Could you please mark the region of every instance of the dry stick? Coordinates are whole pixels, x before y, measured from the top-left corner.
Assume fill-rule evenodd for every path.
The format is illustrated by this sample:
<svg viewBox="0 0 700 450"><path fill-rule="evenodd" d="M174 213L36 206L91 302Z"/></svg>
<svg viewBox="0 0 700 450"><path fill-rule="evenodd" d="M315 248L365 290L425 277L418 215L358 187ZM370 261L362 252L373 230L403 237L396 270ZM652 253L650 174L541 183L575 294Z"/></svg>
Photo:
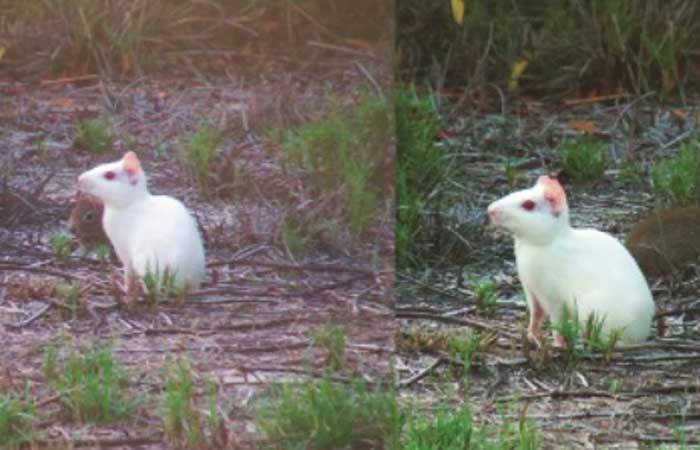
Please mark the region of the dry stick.
<svg viewBox="0 0 700 450"><path fill-rule="evenodd" d="M502 417L506 419L510 419L549 420L567 420L576 419L599 418L606 418L610 419L630 417L637 421L643 420L652 421L661 421L665 422L677 420L682 420L686 421L693 420L700 420L700 413L689 413L647 414L643 414L632 412L624 414L617 411L611 412L591 412L564 414L555 415L547 413L543 414L535 414L523 415L507 414Z"/></svg>
<svg viewBox="0 0 700 450"><path fill-rule="evenodd" d="M396 315L397 318L434 320L446 323L468 326L486 331L496 331L501 334L512 339L519 340L521 335L499 328L494 324L484 322L473 319L463 318L421 313L397 312Z"/></svg>
<svg viewBox="0 0 700 450"><path fill-rule="evenodd" d="M465 296L464 295L460 296L449 291L438 288L414 278L408 276L404 274L399 273L399 277L408 280L413 283L423 288L445 296L463 301Z"/></svg>
<svg viewBox="0 0 700 450"><path fill-rule="evenodd" d="M346 53L361 57L373 59L377 59L377 56L370 53L363 52L347 47L340 46L314 41L308 41L306 45L310 46L328 49Z"/></svg>
<svg viewBox="0 0 700 450"><path fill-rule="evenodd" d="M660 443L678 444L680 440L676 437L666 436L656 436L640 434L621 433L617 433L610 435L604 433L592 436L596 443L608 443L619 444L621 438L636 442L641 441L647 443ZM684 441L685 444L696 444L700 443L700 438L692 436L687 436Z"/></svg>
<svg viewBox="0 0 700 450"><path fill-rule="evenodd" d="M36 312L26 319L17 323L9 323L3 324L7 327L14 329L18 329L28 325L35 321L49 310L54 303L46 303Z"/></svg>
<svg viewBox="0 0 700 450"><path fill-rule="evenodd" d="M249 346L219 345L202 346L198 347L194 346L189 347L175 346L172 348L154 348L120 349L116 349L115 352L120 353L164 353L195 352L203 352L222 351L238 353L252 353L263 352L267 353L276 351L289 350L294 350L309 347L309 341L302 342L293 342L283 345Z"/></svg>
<svg viewBox="0 0 700 450"><path fill-rule="evenodd" d="M494 400L495 402L500 403L518 401L527 401L535 399L546 398L559 399L563 398L580 397L590 398L591 397L598 397L617 398L626 396L626 393L619 392L615 394L612 394L606 391L594 390L567 391L557 390L547 391L547 392L525 395L515 395L500 397Z"/></svg>
<svg viewBox="0 0 700 450"><path fill-rule="evenodd" d="M112 447L135 448L150 445L164 444L162 438L148 437L134 437L132 438L98 439L70 439L69 444L73 447L90 447L95 448ZM61 448L68 444L64 440L42 440L38 439L31 441L43 448Z"/></svg>
<svg viewBox="0 0 700 450"><path fill-rule="evenodd" d="M375 89L378 95L382 101L387 100L381 87L375 78L371 74L364 65L357 61L355 61L354 64L364 76L368 79Z"/></svg>
<svg viewBox="0 0 700 450"><path fill-rule="evenodd" d="M36 267L25 266L13 264L8 264L0 263L0 270L21 271L37 273L41 273L60 277L69 280L86 281L83 279L75 276L66 272L61 271L52 269L47 269Z"/></svg>
<svg viewBox="0 0 700 450"><path fill-rule="evenodd" d="M696 384L684 385L665 386L656 388L642 389L634 391L619 391L613 394L606 391L592 390L570 391L559 391L555 390L541 393L517 396L513 395L495 399L496 402L522 401L547 397L556 398L585 397L606 397L610 398L631 397L643 397L651 395L664 394L685 393L695 393L700 392L700 385Z"/></svg>
<svg viewBox="0 0 700 450"><path fill-rule="evenodd" d="M398 382L399 388L405 388L409 387L424 378L440 366L448 362L448 360L444 358L439 358L430 365L411 377L403 381Z"/></svg>
<svg viewBox="0 0 700 450"><path fill-rule="evenodd" d="M695 131L694 129L691 129L686 132L681 134L675 138L662 145L658 148L659 151L664 150L674 145L679 142L684 140L692 135Z"/></svg>
<svg viewBox="0 0 700 450"><path fill-rule="evenodd" d="M55 169L45 177L39 184L31 194L32 200L37 201L39 196L44 190L49 181L53 178L56 173Z"/></svg>
<svg viewBox="0 0 700 450"><path fill-rule="evenodd" d="M236 265L270 267L285 270L327 272L342 272L361 273L367 276L374 276L375 272L369 270L343 266L315 264L297 265L260 261L244 259L231 259L233 260L222 261L218 261L208 264L208 267L222 266L231 264Z"/></svg>
<svg viewBox="0 0 700 450"><path fill-rule="evenodd" d="M623 93L619 94L612 94L592 97L577 99L572 99L564 100L564 104L567 106L573 106L583 104L595 103L623 98L628 96L628 94Z"/></svg>
<svg viewBox="0 0 700 450"><path fill-rule="evenodd" d="M41 85L49 85L58 84L71 83L77 81L84 81L98 79L100 78L100 75L94 74L84 75L57 79L51 80L41 80Z"/></svg>

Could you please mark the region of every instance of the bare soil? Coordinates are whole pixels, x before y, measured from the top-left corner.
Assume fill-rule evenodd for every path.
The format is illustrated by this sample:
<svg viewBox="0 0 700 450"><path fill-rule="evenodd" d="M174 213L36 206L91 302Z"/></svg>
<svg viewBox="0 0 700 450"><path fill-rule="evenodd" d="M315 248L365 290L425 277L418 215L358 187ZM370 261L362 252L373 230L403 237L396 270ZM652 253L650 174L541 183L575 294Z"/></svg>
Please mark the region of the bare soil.
<svg viewBox="0 0 700 450"><path fill-rule="evenodd" d="M397 348L403 396L417 399L427 409L439 402L470 404L478 422L496 424L529 420L537 427L540 448L659 448L679 448L680 443L698 444L700 425L699 395L700 339L698 328L700 273L697 266L651 284L657 307L657 324L654 338L637 347L615 351L610 359L594 352L574 362L548 344L538 350L526 342L527 310L516 272L511 239L485 225L484 209L492 201L511 191L504 170L506 158L517 161L517 190L532 185L537 176L559 171L557 145L564 138L581 136L574 121L593 120L598 137L610 143L611 168L600 181L582 185L566 185L574 227L596 227L622 238L636 220L659 204L648 184L623 183L618 170L621 158L629 158L639 165L647 177L652 162L671 156L696 127L697 108L670 108L648 103L643 99L620 99L615 103L595 102L563 107L525 101L505 114L462 110L446 114L447 150L456 153L463 200L449 210L438 212L445 227L457 232L446 231L433 260L427 262L425 269L398 274L397 303L400 330ZM440 343L417 350L414 336L469 330L481 332L483 344L468 373L468 385L462 385L461 361L453 361ZM495 281L499 295L498 305L492 316L478 308L473 285L466 276Z"/></svg>
<svg viewBox="0 0 700 450"><path fill-rule="evenodd" d="M0 391L22 393L28 383L32 396L39 405L40 423L36 443L39 448L169 448L158 411L165 359L185 355L196 369L199 405L204 409L204 380L213 378L218 384L219 404L231 448L254 448L256 437L253 422L256 399L271 382L308 379L323 374L326 352L313 346L309 331L325 323L342 324L347 334L347 366L337 379L360 377L373 384L387 378L393 346L393 231L389 219L380 223L367 235L344 248L321 245L301 255L290 255L280 243L281 221L290 210L314 207L314 199L304 198L301 176L281 166L280 149L264 136L267 126L292 126L322 114L329 95L351 104L361 89L387 88L389 78L386 50L363 49L355 51L338 47L318 66L291 71L274 61L259 75L213 79L158 76L115 82L92 76L45 80L37 83L0 82L0 157L10 172L0 189L0 329ZM181 304L169 300L152 307L145 304L123 305L117 282L122 276L119 264L76 251L69 258L57 258L48 242L51 235L67 229L67 219L75 193L75 177L96 164L117 159L127 150L136 150L148 175L151 191L181 198L198 218L207 249L208 273L205 285ZM60 413L60 405L41 372L44 349L61 341L74 345L113 343L116 356L132 376L131 393L146 399L140 413L132 420L105 426L75 423ZM205 120L223 132L216 167L237 167L241 180L230 179L231 170L215 175L223 196L204 197L179 157L182 140ZM110 118L118 137L113 149L99 156L73 146L76 121L100 115ZM55 285L67 281L82 286L81 313L73 320L54 292Z"/></svg>

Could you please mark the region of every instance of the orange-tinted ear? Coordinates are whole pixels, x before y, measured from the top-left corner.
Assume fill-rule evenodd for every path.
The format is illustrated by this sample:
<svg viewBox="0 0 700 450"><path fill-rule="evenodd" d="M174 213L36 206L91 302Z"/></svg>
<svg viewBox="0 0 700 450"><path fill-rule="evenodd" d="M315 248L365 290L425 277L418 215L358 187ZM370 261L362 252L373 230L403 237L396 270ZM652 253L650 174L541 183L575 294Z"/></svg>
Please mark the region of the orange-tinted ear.
<svg viewBox="0 0 700 450"><path fill-rule="evenodd" d="M552 207L553 212L559 212L568 208L566 194L563 188L557 179L546 176L541 176L538 178L537 185L543 186L545 199L549 202Z"/></svg>
<svg viewBox="0 0 700 450"><path fill-rule="evenodd" d="M137 184L139 178L143 172L141 166L140 162L137 156L133 151L129 151L124 155L122 160L124 169L128 176L130 183L133 185Z"/></svg>

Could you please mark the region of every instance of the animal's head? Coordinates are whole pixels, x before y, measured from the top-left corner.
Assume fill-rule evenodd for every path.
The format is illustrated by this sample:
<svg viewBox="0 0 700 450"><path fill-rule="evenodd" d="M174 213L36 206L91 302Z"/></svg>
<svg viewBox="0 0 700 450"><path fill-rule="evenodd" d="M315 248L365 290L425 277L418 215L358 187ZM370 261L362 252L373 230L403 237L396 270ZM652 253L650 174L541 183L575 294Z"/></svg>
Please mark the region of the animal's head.
<svg viewBox="0 0 700 450"><path fill-rule="evenodd" d="M98 198L88 194L79 193L70 215L69 222L70 230L73 234L80 233L94 229L101 229L102 226L101 221L104 208L102 203Z"/></svg>
<svg viewBox="0 0 700 450"><path fill-rule="evenodd" d="M507 230L517 238L532 243L545 243L551 241L561 231L569 228L568 206L565 192L560 183L554 178L546 176L541 176L533 187L527 189L514 192L492 203L487 210L491 223Z"/></svg>
<svg viewBox="0 0 700 450"><path fill-rule="evenodd" d="M98 197L106 206L123 208L147 193L147 180L137 156L134 152L129 151L118 161L100 165L81 174L78 178L78 191Z"/></svg>

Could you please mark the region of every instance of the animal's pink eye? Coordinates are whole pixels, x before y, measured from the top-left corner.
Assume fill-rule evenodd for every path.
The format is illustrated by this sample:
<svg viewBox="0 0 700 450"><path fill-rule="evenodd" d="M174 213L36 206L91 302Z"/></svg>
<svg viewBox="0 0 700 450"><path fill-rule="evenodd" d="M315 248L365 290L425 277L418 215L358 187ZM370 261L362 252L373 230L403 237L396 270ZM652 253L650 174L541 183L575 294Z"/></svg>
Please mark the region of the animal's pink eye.
<svg viewBox="0 0 700 450"><path fill-rule="evenodd" d="M535 207L536 206L534 201L530 200L525 200L521 205L522 208L528 211L530 211L534 209Z"/></svg>
<svg viewBox="0 0 700 450"><path fill-rule="evenodd" d="M112 180L115 178L116 174L112 171L106 171L103 176L104 176L104 178L108 180Z"/></svg>

